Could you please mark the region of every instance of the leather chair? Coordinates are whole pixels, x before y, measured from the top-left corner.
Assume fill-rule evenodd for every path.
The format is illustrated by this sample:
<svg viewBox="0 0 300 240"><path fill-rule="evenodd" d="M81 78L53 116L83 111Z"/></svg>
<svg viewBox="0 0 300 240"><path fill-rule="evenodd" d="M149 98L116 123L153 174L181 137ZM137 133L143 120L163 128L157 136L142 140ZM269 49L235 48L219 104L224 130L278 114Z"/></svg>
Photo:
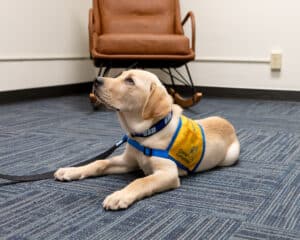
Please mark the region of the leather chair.
<svg viewBox="0 0 300 240"><path fill-rule="evenodd" d="M193 82L188 68L187 63L195 58L195 21L193 13L189 12L181 23L179 0L93 0L93 6L89 13L89 40L91 57L94 61L95 66L100 67L99 75L106 76L111 68L128 68L132 67L147 68L160 68L170 76L173 87L170 91L174 98L175 102L184 107L191 106L201 99L202 94L195 91ZM190 98L182 98L174 89L176 79L193 88L193 96ZM189 18L191 19L192 35L190 45L190 39L184 35L183 26ZM184 64L188 75L189 81L176 69Z"/></svg>

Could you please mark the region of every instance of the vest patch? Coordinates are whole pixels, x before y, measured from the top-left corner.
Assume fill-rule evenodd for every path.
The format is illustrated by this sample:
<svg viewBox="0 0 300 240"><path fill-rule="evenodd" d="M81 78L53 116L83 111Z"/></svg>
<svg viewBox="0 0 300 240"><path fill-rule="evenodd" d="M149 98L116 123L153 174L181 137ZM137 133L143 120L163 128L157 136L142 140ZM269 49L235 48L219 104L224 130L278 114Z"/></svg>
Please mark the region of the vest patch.
<svg viewBox="0 0 300 240"><path fill-rule="evenodd" d="M180 128L176 137L173 143L169 149L169 155L180 164L186 168L190 171L194 171L197 167L201 160L204 153L205 147L204 138L205 138L201 128L197 122L184 116L181 117L182 124L181 128Z"/></svg>

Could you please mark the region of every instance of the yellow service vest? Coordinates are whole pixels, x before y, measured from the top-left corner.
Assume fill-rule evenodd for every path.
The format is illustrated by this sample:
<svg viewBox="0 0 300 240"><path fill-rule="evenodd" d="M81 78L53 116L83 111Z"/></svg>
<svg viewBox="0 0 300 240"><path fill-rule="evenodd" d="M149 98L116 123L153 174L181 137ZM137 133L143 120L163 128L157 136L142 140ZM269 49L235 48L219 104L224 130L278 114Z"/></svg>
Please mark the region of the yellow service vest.
<svg viewBox="0 0 300 240"><path fill-rule="evenodd" d="M192 172L195 171L202 159L205 151L205 137L203 129L197 122L182 115L181 120L181 127L178 128L178 133L175 133L174 138L169 146L169 155L180 165L185 169L187 169Z"/></svg>
<svg viewBox="0 0 300 240"><path fill-rule="evenodd" d="M202 126L193 120L188 118L184 116L181 116L176 130L169 145L166 150L160 149L154 149L146 147L140 144L136 141L128 137L127 142L138 150L142 152L147 156L155 156L169 159L175 162L178 167L189 172L193 172L197 169L203 158L205 151L205 134Z"/></svg>

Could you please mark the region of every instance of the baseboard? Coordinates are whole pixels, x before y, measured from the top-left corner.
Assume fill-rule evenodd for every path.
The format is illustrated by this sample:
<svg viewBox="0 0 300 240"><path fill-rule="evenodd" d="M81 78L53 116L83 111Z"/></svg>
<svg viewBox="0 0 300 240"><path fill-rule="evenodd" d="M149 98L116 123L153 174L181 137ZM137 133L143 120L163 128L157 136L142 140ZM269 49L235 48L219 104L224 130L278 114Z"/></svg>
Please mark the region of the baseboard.
<svg viewBox="0 0 300 240"><path fill-rule="evenodd" d="M11 91L5 92L0 92L0 104L10 103L14 102L30 100L44 98L56 97L68 95L82 94L84 93L88 94L90 92L92 83L81 83L79 84L67 85L51 87L47 87L30 89ZM245 89L230 88L208 87L196 87L196 90L203 93L204 97L211 97L234 98L247 98L256 99L279 100L296 101L300 101L300 92L298 91L265 90ZM188 87L178 86L174 88L184 95L189 93L190 91Z"/></svg>
<svg viewBox="0 0 300 240"><path fill-rule="evenodd" d="M4 104L8 103L38 99L56 97L79 94L83 93L87 93L87 94L91 91L92 83L80 83L78 84L66 85L50 87L35 88L31 89L19 90L14 91L0 92L0 104Z"/></svg>
<svg viewBox="0 0 300 240"><path fill-rule="evenodd" d="M232 88L210 87L203 87L197 86L196 89L197 91L202 92L204 97L211 97L234 98L245 98L256 99L273 100L296 101L300 101L300 91L295 91L273 90L266 90L248 89ZM190 88L189 87L181 86L176 86L175 89L176 90L183 94L187 94L191 92Z"/></svg>

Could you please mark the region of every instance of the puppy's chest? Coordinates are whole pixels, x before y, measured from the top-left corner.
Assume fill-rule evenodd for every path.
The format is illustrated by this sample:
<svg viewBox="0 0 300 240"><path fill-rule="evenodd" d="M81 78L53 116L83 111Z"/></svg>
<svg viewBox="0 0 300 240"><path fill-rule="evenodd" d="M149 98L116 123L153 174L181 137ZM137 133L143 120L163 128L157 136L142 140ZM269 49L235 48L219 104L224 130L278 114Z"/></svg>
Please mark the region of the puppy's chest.
<svg viewBox="0 0 300 240"><path fill-rule="evenodd" d="M138 153L137 157L137 161L140 168L144 173L146 175L152 174L153 172L153 168L150 161L149 162L149 157L148 157L143 154Z"/></svg>

